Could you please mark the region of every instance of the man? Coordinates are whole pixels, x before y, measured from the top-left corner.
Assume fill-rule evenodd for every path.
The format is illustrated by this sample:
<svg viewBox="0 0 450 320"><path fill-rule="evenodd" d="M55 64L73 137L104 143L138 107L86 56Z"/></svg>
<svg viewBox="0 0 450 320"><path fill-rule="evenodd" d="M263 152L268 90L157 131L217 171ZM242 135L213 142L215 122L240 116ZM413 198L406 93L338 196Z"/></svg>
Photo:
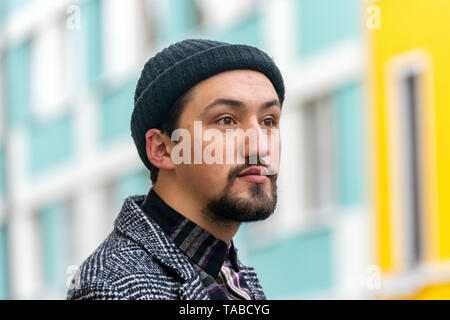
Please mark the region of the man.
<svg viewBox="0 0 450 320"><path fill-rule="evenodd" d="M136 88L134 108L131 121L131 130L140 158L150 171L152 186L148 194L128 197L114 224L114 230L92 255L81 265L79 277L68 293L68 299L266 299L253 268L243 265L238 258L232 239L242 222L256 221L268 218L275 209L277 199L276 184L279 164L280 142L278 132L282 105L284 98L284 85L280 71L268 55L255 47L208 40L188 39L171 45L158 53L146 63ZM239 132L251 133L241 140Z"/></svg>

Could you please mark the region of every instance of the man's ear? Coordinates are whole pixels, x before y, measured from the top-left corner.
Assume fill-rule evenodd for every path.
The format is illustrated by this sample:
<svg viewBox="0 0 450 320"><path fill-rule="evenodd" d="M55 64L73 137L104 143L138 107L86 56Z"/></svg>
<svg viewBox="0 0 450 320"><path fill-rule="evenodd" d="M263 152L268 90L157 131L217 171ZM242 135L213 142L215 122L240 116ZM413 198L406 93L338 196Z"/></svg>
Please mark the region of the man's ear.
<svg viewBox="0 0 450 320"><path fill-rule="evenodd" d="M175 168L171 158L171 153L172 147L170 144L170 140L158 129L154 128L147 131L145 135L146 141L146 153L149 160L154 166L160 169L165 169L170 170Z"/></svg>

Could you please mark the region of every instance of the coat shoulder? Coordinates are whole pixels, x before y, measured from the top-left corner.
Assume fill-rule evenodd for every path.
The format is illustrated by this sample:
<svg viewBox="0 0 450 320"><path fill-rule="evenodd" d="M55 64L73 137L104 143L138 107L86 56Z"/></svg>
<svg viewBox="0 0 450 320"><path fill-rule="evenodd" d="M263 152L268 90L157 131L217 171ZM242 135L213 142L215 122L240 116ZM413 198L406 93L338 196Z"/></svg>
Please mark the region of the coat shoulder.
<svg viewBox="0 0 450 320"><path fill-rule="evenodd" d="M111 233L100 245L81 265L74 275L66 299L86 300L110 300L167 299L177 299L179 288L181 284L174 273L163 265L136 242L118 232L115 228Z"/></svg>

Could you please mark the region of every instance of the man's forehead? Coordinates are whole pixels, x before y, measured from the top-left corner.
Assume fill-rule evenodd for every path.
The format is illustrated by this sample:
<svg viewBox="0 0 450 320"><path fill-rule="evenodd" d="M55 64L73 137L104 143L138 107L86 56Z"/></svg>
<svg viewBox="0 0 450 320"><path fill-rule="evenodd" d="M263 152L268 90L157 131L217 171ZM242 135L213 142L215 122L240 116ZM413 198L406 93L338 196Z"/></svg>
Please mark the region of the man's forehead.
<svg viewBox="0 0 450 320"><path fill-rule="evenodd" d="M264 74L250 70L232 70L215 75L199 83L190 90L191 99L201 103L204 108L219 99L239 101L245 104L260 103L277 100L279 105L278 96L270 80Z"/></svg>
<svg viewBox="0 0 450 320"><path fill-rule="evenodd" d="M204 80L198 84L198 86L215 85L219 85L224 83L231 84L244 81L250 84L254 83L255 84L272 84L268 77L264 74L260 72L252 70L246 69L238 69L236 70L231 70L219 73L212 76Z"/></svg>

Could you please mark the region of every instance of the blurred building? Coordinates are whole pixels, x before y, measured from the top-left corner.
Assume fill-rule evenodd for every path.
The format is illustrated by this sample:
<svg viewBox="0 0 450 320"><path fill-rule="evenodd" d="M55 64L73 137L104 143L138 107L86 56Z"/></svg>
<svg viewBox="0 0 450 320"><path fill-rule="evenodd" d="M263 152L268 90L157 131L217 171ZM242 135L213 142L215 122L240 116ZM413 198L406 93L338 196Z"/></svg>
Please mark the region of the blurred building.
<svg viewBox="0 0 450 320"><path fill-rule="evenodd" d="M368 3L381 14L381 27L375 32L369 33L368 41L369 47L371 107L370 116L372 124L373 168L372 180L373 184L375 242L377 249L375 256L383 275L381 297L427 299L450 299L450 241L449 237L450 187L449 159L450 113L448 106L450 99L450 92L448 83L450 44L445 40L450 30L450 1L433 1L379 0Z"/></svg>
<svg viewBox="0 0 450 320"><path fill-rule="evenodd" d="M369 109L366 81L366 53L365 1L361 0L202 0L79 0L9 0L1 2L0 12L1 135L0 162L2 169L0 188L1 196L0 235L0 299L65 298L67 281L73 265L79 265L100 243L112 229L112 224L126 195L145 194L150 186L149 174L139 160L129 130L135 84L145 61L166 45L179 39L199 37L258 46L273 56L285 77L287 91L281 124L282 146L281 170L278 183L279 205L274 215L265 222L242 225L236 240L242 261L255 268L268 297L272 299L333 298L369 298L377 295L377 281L368 286L368 275L377 278L374 239L385 231L379 229L373 235L369 152L370 144L369 130L376 107ZM379 263L386 271L390 265L384 257ZM375 40L382 43L387 36ZM377 210L382 218L387 214Z"/></svg>

